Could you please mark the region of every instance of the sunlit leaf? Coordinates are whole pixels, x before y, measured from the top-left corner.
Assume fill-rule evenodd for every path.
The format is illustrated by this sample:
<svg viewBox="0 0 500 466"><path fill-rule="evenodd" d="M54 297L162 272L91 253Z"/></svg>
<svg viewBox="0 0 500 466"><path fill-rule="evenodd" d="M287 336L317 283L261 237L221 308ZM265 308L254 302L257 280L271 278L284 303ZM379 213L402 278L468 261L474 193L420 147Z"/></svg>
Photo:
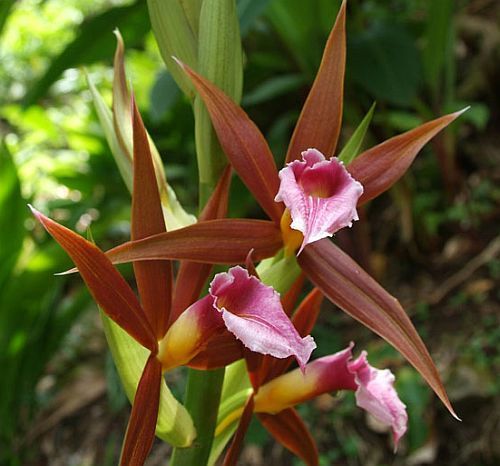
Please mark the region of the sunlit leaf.
<svg viewBox="0 0 500 466"><path fill-rule="evenodd" d="M122 329L105 315L101 313L105 334L119 375L126 394L130 402L132 403L143 369L149 356L149 351L139 344ZM156 435L163 440L175 446L186 447L191 444L196 435L192 420L185 408L175 398L163 379L161 385L159 411L156 429Z"/></svg>
<svg viewBox="0 0 500 466"><path fill-rule="evenodd" d="M52 84L57 80L66 69L74 68L101 60L107 60L113 54L113 45L110 39L113 29L117 28L121 29L129 45L138 45L150 29L146 8L143 1L138 1L130 5L113 7L102 13L86 19L79 27L75 39L69 44L64 49L59 55L52 60L44 75L35 81L23 101L24 105L28 106L33 104L43 97Z"/></svg>

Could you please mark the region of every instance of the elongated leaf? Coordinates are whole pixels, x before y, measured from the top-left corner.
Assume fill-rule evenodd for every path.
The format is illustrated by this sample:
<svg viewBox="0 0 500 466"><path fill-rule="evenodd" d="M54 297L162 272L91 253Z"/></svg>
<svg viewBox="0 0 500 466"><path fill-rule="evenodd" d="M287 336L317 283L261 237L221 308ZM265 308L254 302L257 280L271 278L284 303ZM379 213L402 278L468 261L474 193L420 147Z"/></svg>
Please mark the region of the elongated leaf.
<svg viewBox="0 0 500 466"><path fill-rule="evenodd" d="M421 374L452 414L456 416L451 406L437 370L425 346L409 318L397 300L386 291L374 280L353 260L330 241L326 239L309 245L300 256L298 260L304 271L312 282L335 304L348 314L379 335L396 348Z"/></svg>
<svg viewBox="0 0 500 466"><path fill-rule="evenodd" d="M16 0L5 0L0 3L0 37L1 35L4 27L8 17L14 4Z"/></svg>
<svg viewBox="0 0 500 466"><path fill-rule="evenodd" d="M21 193L21 188L16 166L4 142L0 140L0 245L0 289L3 289L3 285L13 270L22 247L26 231L24 227L24 221L26 217L25 203Z"/></svg>
<svg viewBox="0 0 500 466"><path fill-rule="evenodd" d="M134 186L132 198L131 239L137 240L166 231L162 208L156 180L155 172L146 131L134 100L133 102L134 180ZM164 336L168 327L172 296L173 274L171 261L145 261L134 263L134 272L142 305L151 326L155 332L158 340Z"/></svg>
<svg viewBox="0 0 500 466"><path fill-rule="evenodd" d="M120 461L120 466L142 466L146 459L152 446L154 440L156 423L158 415L160 390L160 386L162 375L162 367L155 355L151 355L148 359L141 378L135 396L122 450Z"/></svg>
<svg viewBox="0 0 500 466"><path fill-rule="evenodd" d="M441 77L447 54L450 52L450 39L454 6L453 0L440 0L442 1L429 3L428 8L428 17L426 23L426 28L425 37L426 41L422 56L425 74L427 83L434 93L436 98L442 85Z"/></svg>
<svg viewBox="0 0 500 466"><path fill-rule="evenodd" d="M199 23L198 54L198 72L213 83L238 104L241 98L243 78L242 53L238 19L234 0L204 0L201 7ZM211 193L215 188L217 181L227 162L226 158L215 133L209 114L200 95L196 95L194 104L196 152L198 162L200 206L204 206Z"/></svg>
<svg viewBox="0 0 500 466"><path fill-rule="evenodd" d="M235 434L232 442L228 450L224 459L223 466L236 466L238 461L239 456L243 447L244 439L252 418L254 405L254 398L252 394L249 398L246 403L241 417Z"/></svg>
<svg viewBox="0 0 500 466"><path fill-rule="evenodd" d="M180 314L190 305L197 300L202 290L205 283L208 279L212 269L212 264L204 264L186 261L181 261L176 281L174 293L170 321L174 322ZM229 165L224 172L214 192L199 217L200 221L224 218L227 214L229 190L231 181L231 169Z"/></svg>
<svg viewBox="0 0 500 466"><path fill-rule="evenodd" d="M172 56L175 56L191 66L197 69L198 41L198 30L199 12L202 2L198 0L185 2L180 0L147 0L151 24L161 55L169 71L183 92L190 97L194 97L194 92L189 81L172 60Z"/></svg>
<svg viewBox="0 0 500 466"><path fill-rule="evenodd" d="M388 189L404 174L413 161L417 154L428 141L465 111L466 109L446 115L426 123L412 130L392 138L360 154L349 166L349 171L353 177L363 185L364 191L357 204L360 205L372 199Z"/></svg>
<svg viewBox="0 0 500 466"><path fill-rule="evenodd" d="M275 439L297 456L303 460L309 466L314 466L318 465L318 454L315 442L306 426L296 411L290 408L275 415L266 414L262 413L258 415L259 420Z"/></svg>
<svg viewBox="0 0 500 466"><path fill-rule="evenodd" d="M362 144L367 130L372 119L376 103L373 103L368 112L354 132L349 140L344 147L340 153L338 157L345 165L349 165L359 153Z"/></svg>
<svg viewBox="0 0 500 466"><path fill-rule="evenodd" d="M107 315L117 323L142 345L155 353L157 352L157 342L154 332L146 319L143 311L135 295L127 283L111 263L103 252L82 237L45 216L31 207L33 213L46 229L69 255L77 267L90 292L94 299Z"/></svg>
<svg viewBox="0 0 500 466"><path fill-rule="evenodd" d="M171 232L155 235L142 240L125 243L107 252L109 259L115 263L121 263L139 260L155 260L159 259L180 260L187 260L204 263L217 264L235 264L244 263L249 250L254 249L254 256L256 260L273 256L282 246L280 229L270 221L235 219L220 219L202 222Z"/></svg>
<svg viewBox="0 0 500 466"><path fill-rule="evenodd" d="M287 153L286 163L301 158L301 152L311 148L316 148L328 157L334 154L340 132L342 117L344 80L346 53L345 20L346 4L344 0L340 8L336 21L328 39L317 75L303 108L290 142Z"/></svg>
<svg viewBox="0 0 500 466"><path fill-rule="evenodd" d="M75 68L101 60L107 60L113 52L113 47L110 37L112 30L120 27L129 45L136 45L142 42L143 38L149 30L149 24L147 10L143 1L138 1L130 5L114 7L102 13L85 20L79 27L74 40L56 57L51 61L50 65L43 75L32 86L22 102L26 106L32 105L45 94L50 87L61 75L66 69Z"/></svg>
<svg viewBox="0 0 500 466"><path fill-rule="evenodd" d="M118 140L117 133L115 130L113 120L113 115L111 111L95 86L91 81L88 75L86 75L88 84L92 97L95 109L101 126L121 176L130 193L132 192L133 186L133 178L132 159L129 153L123 150Z"/></svg>
<svg viewBox="0 0 500 466"><path fill-rule="evenodd" d="M235 170L270 218L279 223L283 209L282 205L274 201L279 185L279 180L276 165L268 145L262 134L244 111L220 90L186 65L179 63L190 78L203 99L222 147Z"/></svg>
<svg viewBox="0 0 500 466"><path fill-rule="evenodd" d="M115 30L117 45L115 53L114 62L113 103L113 122L115 130L115 138L124 154L123 157L132 163L133 157L133 139L131 98L131 94L128 85L125 71L124 56L125 50L123 40L119 31ZM186 213L178 201L175 192L168 184L160 155L149 135L148 136L149 146L153 161L155 173L165 218L167 228L171 230L185 226L195 222L195 217ZM111 149L113 147L110 141Z"/></svg>
<svg viewBox="0 0 500 466"><path fill-rule="evenodd" d="M141 375L149 356L149 351L139 344L101 311L104 330L118 373L128 399L132 404ZM189 446L195 437L196 433L192 420L184 406L180 404L172 394L163 378L161 384L159 411L156 429L156 435L163 440L175 446L184 447Z"/></svg>

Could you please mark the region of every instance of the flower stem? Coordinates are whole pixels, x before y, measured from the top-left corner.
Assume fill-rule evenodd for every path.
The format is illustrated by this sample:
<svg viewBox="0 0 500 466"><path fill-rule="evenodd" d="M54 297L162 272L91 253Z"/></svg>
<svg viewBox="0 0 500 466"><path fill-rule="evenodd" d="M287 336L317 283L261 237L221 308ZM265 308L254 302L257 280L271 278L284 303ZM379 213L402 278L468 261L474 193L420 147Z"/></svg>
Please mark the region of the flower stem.
<svg viewBox="0 0 500 466"><path fill-rule="evenodd" d="M188 381L186 391L185 405L192 417L197 431L197 436L193 444L188 448L175 448L169 466L202 466L207 464L212 445L216 424L221 392L222 384L224 377L224 368L207 371L201 371L189 369Z"/></svg>

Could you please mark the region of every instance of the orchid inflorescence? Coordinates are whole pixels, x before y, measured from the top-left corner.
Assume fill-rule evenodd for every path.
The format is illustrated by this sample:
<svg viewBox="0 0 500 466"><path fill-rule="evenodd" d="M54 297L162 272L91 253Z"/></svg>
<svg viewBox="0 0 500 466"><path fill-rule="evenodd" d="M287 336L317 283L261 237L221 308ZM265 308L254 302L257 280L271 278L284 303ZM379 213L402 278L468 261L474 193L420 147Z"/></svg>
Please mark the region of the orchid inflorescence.
<svg viewBox="0 0 500 466"><path fill-rule="evenodd" d="M235 464L252 413L275 438L309 465L319 464L316 444L294 407L321 394L343 390L355 391L357 405L391 428L395 447L407 429L407 413L394 388L394 376L388 369L380 370L369 365L366 352L353 357L353 344L335 354L308 361L317 345L311 336L324 296L394 346L420 373L454 416L438 372L425 346L399 303L328 238L357 220L359 207L388 189L403 175L423 145L461 113L446 115L393 138L358 155L334 157L341 125L343 81L345 64L345 5L344 1L326 46L321 65L294 131L283 168L278 172L266 140L244 111L220 89L178 59L177 64L203 101L229 163L197 221L184 212L166 181L159 158L126 85L121 36L115 58L114 124L110 142L123 155L121 170L129 175L132 195L131 240L106 252L32 208L34 215L69 254L103 314L106 333L124 385L133 405L120 460L122 465L143 465L156 435L178 447L187 447L195 440L196 428L184 407L170 394L162 374L180 366L206 370L223 367L243 376L243 386L228 387L221 403L210 465L235 433L223 464ZM233 219L226 218L230 181L234 169L271 220ZM113 264L133 261L139 300ZM297 304L305 276L313 285L312 291ZM231 266L227 271L211 276L215 264ZM176 275L172 262L181 261ZM240 360L246 363L246 376L242 371ZM209 279L208 293L201 293ZM289 370L295 359L299 367Z"/></svg>

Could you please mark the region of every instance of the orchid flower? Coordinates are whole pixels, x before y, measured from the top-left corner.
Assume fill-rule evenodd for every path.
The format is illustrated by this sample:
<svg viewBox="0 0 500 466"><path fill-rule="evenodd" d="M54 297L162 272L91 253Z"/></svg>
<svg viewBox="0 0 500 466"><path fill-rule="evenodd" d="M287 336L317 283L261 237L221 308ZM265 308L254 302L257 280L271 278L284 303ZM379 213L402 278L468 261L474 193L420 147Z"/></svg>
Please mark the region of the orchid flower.
<svg viewBox="0 0 500 466"><path fill-rule="evenodd" d="M426 347L399 302L345 253L326 238L307 244L314 237L329 236L339 225L348 224L356 218L353 202L357 208L387 190L405 173L420 150L429 140L462 113L457 112L436 119L386 141L360 154L346 167L347 175L335 160L330 160L330 175L339 172L340 185L317 190L313 187L309 191L314 202L331 204L317 192L332 194L333 209L327 209L331 215L320 228L318 222L307 223L291 216L293 199L287 211L282 203L274 200L286 198L287 182L280 184L280 177L272 154L262 134L246 113L219 89L186 65L178 62L204 101L221 144L232 166L272 221L229 219L204 221L173 232L161 233L139 240L123 244L107 252L108 258L114 263L133 261L182 259L205 264L233 264L243 263L250 248L254 248L256 260L274 256L282 246L292 250L303 247L297 261L305 275L332 302L393 345L420 373L451 413L455 416L438 372ZM285 163L291 164L300 159L303 152L315 147L314 155L299 163L311 164L314 159L320 164L318 152L328 159L334 154L341 126L343 83L345 64L345 2L343 2L336 21L327 42L319 70L293 133ZM348 203L336 206L338 187L346 190ZM288 165L280 176L286 180L296 165ZM303 227L304 235L290 228L291 223ZM299 203L298 212L307 212ZM308 167L311 173L316 171L312 165ZM342 221L336 223L337 215Z"/></svg>
<svg viewBox="0 0 500 466"><path fill-rule="evenodd" d="M317 359L307 365L305 374L295 370L275 378L263 385L254 397L254 412L275 415L296 405L316 397L322 394L342 390L350 390L355 391L357 405L367 411L383 424L392 429L395 447L407 429L407 417L405 406L400 400L393 386L395 377L388 369L380 370L369 365L365 351L357 359L353 359L352 354L353 343L349 347L335 354Z"/></svg>
<svg viewBox="0 0 500 466"><path fill-rule="evenodd" d="M121 465L139 465L143 463L152 445L158 412L161 376L162 372L193 362L196 367L210 368L228 364L242 357L241 344L252 351L278 358L294 357L303 369L316 345L310 336L301 337L284 311L278 294L270 287L265 285L241 267L233 267L227 272L217 274L211 282L208 295L192 304L173 321L169 317L172 299L171 288L172 274L170 261L134 262L134 271L142 304L138 301L134 293L103 252L91 243L32 208L33 214L71 257L96 302L105 313L139 343L150 351L135 397L122 453ZM165 229L152 158L143 124L137 109L133 102L134 158L134 187L132 209L132 238L138 238ZM211 345L212 339L226 344L222 358L212 356L221 349L218 344Z"/></svg>
<svg viewBox="0 0 500 466"><path fill-rule="evenodd" d="M281 443L299 457L309 466L317 466L319 462L317 447L308 429L293 407L323 394L343 390L354 390L357 405L365 410L383 424L391 428L395 449L406 431L408 419L405 406L400 400L394 387L394 376L388 369L382 370L374 368L368 363L366 351L354 360L352 354L353 342L347 348L335 354L317 359L307 364L304 373L298 369L286 372L291 362L290 358L281 360L266 357L253 371L251 358L246 358L253 389L242 393L249 397L245 407L229 411L223 409L222 415L219 421L216 434L221 435L239 419L237 430L232 443L225 456L224 466L235 465L252 413L255 413L265 428ZM316 287L302 301L293 315L292 322L301 335L309 333L316 323L323 297L322 293Z"/></svg>
<svg viewBox="0 0 500 466"><path fill-rule="evenodd" d="M363 192L363 187L359 182L355 181L338 159L333 157L327 161L322 153L315 149L311 148L302 152L302 161L296 160L290 163L279 172L281 182L275 201L282 201L290 213L291 223L289 223L287 212L282 216L282 228L286 229L288 225L293 229L302 232L302 242L298 255L306 245L332 235L337 231L347 226L351 226L353 221L358 219L356 207L359 198Z"/></svg>
<svg viewBox="0 0 500 466"><path fill-rule="evenodd" d="M246 113L219 89L186 65L179 63L205 103L222 147L231 165L268 215L270 220L225 219L225 202L209 203L196 224L166 232L147 136L135 107L133 114L133 179L132 240L104 254L82 238L38 213L37 217L69 253L98 303L105 312L151 353L138 386L122 455L122 464L142 464L153 441L162 371L184 364L204 368L223 366L245 354L255 392L246 404L235 439L241 438L250 413L257 412L270 432L291 449L314 460L299 444L310 436L293 409L265 394L287 377L293 379L299 375L282 375L288 366L286 357L293 356L305 372L304 383L310 384L311 391L303 390L302 398L312 397L317 390L343 388L357 390L358 403L392 426L396 442L402 433L404 424L401 406L396 403L390 375L367 366L364 355L352 361L349 350L306 365L314 344L307 332L297 331L288 321L275 293L239 267L214 277L208 296L196 301L205 281L209 276L212 264L243 264L250 249L254 250L254 261L274 257L282 247L291 258L298 249L298 263L309 280L327 297L347 313L384 338L412 363L450 411L454 414L437 370L424 344L400 304L351 259L326 238L357 220L357 208L387 190L404 174L423 145L458 116L460 112L444 116L389 140L361 154L345 167L334 156L341 125L345 55L345 5L344 1L326 46L318 74L299 118L288 149L285 166L279 173L265 138ZM110 264L133 261L142 306L123 279ZM344 384L327 383L321 366L343 373ZM227 198L230 169L223 176L215 199ZM172 260L182 260L177 279L173 285ZM255 351L268 355L251 367ZM381 386L390 403L380 402ZM264 313L264 304L270 311L270 317Z"/></svg>

